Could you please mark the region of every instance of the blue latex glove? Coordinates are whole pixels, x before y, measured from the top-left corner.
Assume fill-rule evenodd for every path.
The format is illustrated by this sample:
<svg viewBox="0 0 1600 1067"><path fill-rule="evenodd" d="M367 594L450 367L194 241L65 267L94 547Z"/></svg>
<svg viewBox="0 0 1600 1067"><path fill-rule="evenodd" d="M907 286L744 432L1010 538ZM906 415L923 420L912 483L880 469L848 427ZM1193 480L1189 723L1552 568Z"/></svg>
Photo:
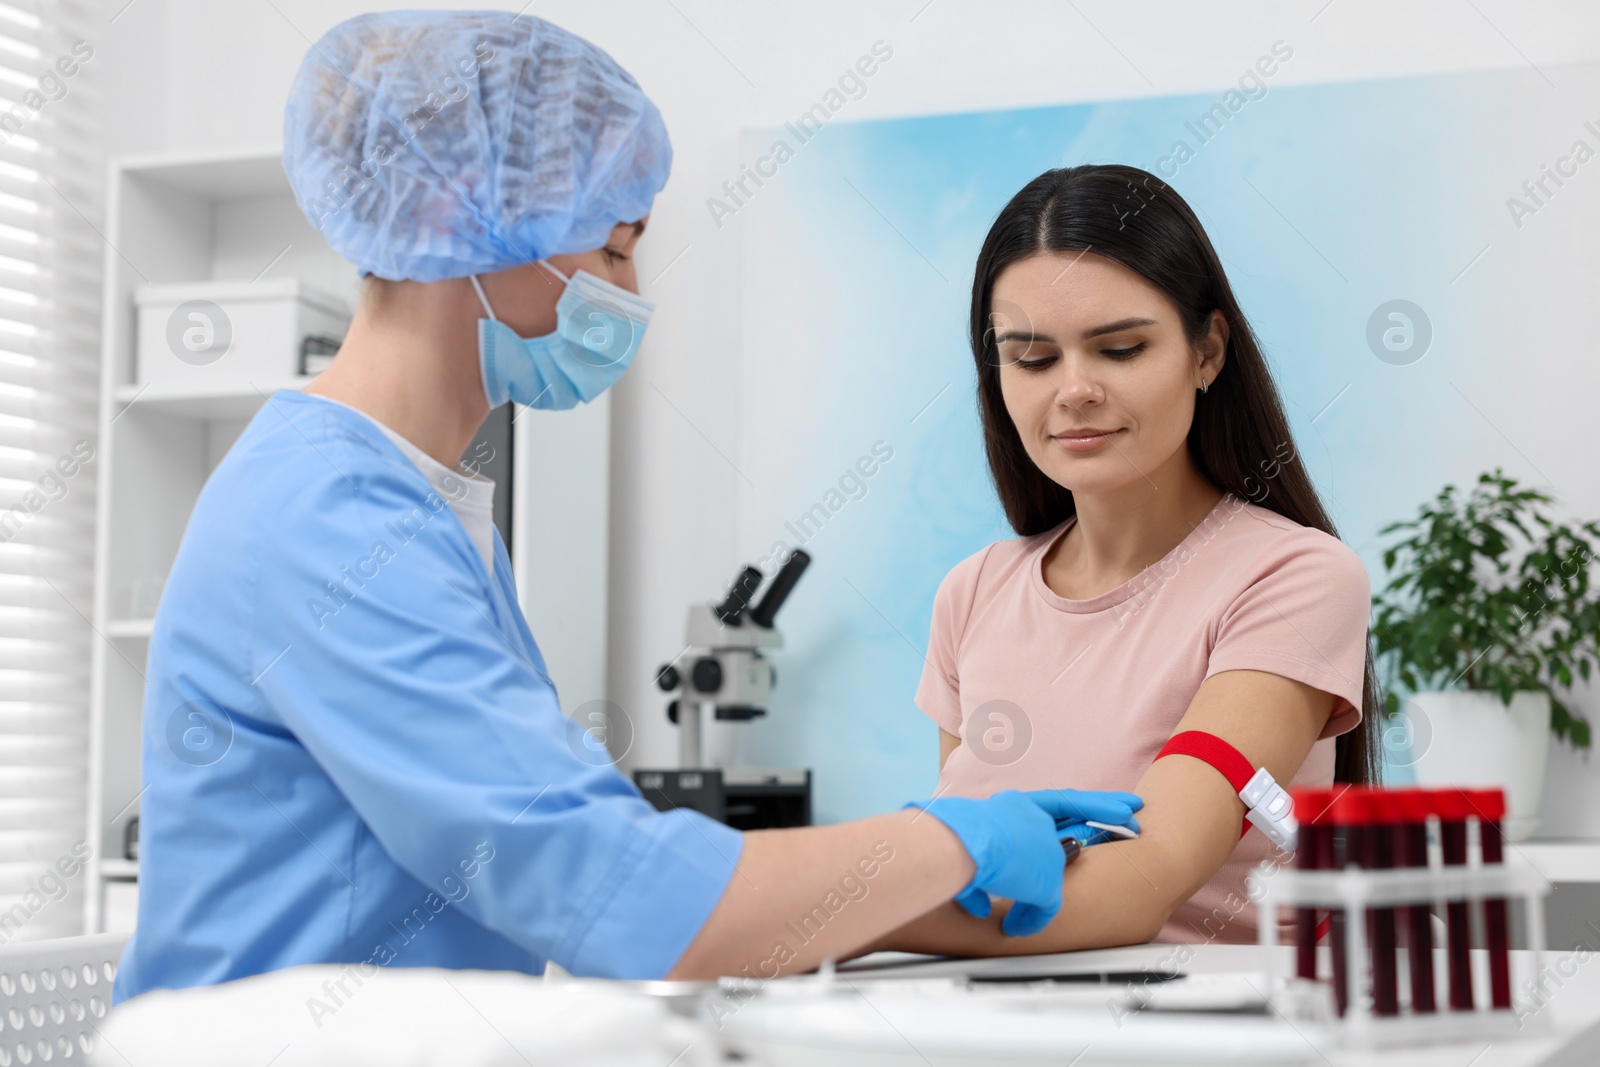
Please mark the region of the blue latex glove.
<svg viewBox="0 0 1600 1067"><path fill-rule="evenodd" d="M1089 820L1106 825L1118 825L1126 827L1136 835L1141 830L1137 820L1130 814L1125 821L1113 823L1108 819L1091 817L1057 820L1057 835L1063 841L1070 837L1085 847L1110 841L1127 839L1098 826L1090 826L1086 824ZM979 888L971 888L953 899L975 917L987 917L991 911L991 902L988 892ZM1127 801L1130 807L1135 810L1142 805L1142 800L1133 794L1114 792L1082 795L1107 796Z"/></svg>
<svg viewBox="0 0 1600 1067"><path fill-rule="evenodd" d="M1145 804L1135 793L1110 792L1093 792L1089 790L1063 789L1045 791L1061 793L1069 806L1070 815L1056 821L1056 838L1076 838L1080 845L1101 845L1104 841L1121 840L1113 834L1084 823L1090 821L1126 826L1135 833L1139 833L1139 822L1132 814ZM974 917L987 918L990 910L989 893L975 885L956 895L955 901Z"/></svg>
<svg viewBox="0 0 1600 1067"><path fill-rule="evenodd" d="M1002 932L1009 936L1026 936L1042 930L1060 909L1062 876L1065 861L1059 840L1086 820L1137 826L1132 814L1143 804L1134 794L1055 789L1024 792L1009 789L985 799L946 796L906 805L922 808L956 833L978 867L973 880L955 899L967 910L980 918L989 914L989 892L1016 902L1002 922Z"/></svg>

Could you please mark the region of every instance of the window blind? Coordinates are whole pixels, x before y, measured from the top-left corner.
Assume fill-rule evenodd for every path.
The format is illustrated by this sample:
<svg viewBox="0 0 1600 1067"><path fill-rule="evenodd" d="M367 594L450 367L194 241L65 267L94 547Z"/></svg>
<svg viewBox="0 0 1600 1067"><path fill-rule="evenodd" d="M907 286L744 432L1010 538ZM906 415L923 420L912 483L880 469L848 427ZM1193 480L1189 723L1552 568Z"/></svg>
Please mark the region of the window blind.
<svg viewBox="0 0 1600 1067"><path fill-rule="evenodd" d="M99 637L92 626L95 503L104 168L95 88L98 41L112 26L81 0L12 0L0 3L0 943L81 933L91 653Z"/></svg>

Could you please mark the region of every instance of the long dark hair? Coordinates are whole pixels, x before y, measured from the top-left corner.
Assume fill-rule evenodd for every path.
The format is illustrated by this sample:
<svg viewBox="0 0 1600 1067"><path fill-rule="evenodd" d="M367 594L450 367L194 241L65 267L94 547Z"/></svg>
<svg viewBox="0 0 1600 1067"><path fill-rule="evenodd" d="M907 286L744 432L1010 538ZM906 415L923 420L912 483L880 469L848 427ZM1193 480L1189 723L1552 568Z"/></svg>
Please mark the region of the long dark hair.
<svg viewBox="0 0 1600 1067"><path fill-rule="evenodd" d="M972 292L970 338L978 375L978 397L991 475L1010 524L1020 536L1047 532L1076 514L1072 492L1050 479L1028 456L1002 399L997 349L990 323L992 287L1009 264L1042 253L1095 253L1129 268L1163 293L1178 310L1187 336L1195 343L1206 333L1212 311L1221 311L1229 329L1224 372L1198 401L1186 444L1196 468L1220 491L1229 491L1300 524L1338 536L1302 464L1281 453L1293 441L1275 383L1203 227L1186 202L1156 175L1124 165L1085 165L1046 171L1016 194L993 222L977 261ZM1337 738L1335 779L1342 782L1371 783L1379 780L1378 737L1380 705L1374 659L1369 639L1364 671L1361 726Z"/></svg>

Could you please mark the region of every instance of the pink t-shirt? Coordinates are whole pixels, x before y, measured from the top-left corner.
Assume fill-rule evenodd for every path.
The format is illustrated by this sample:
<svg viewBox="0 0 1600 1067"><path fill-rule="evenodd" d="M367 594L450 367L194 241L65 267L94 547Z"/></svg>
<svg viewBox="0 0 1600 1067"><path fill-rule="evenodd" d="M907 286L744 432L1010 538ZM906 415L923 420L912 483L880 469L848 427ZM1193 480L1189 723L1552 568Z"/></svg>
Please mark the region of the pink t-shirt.
<svg viewBox="0 0 1600 1067"><path fill-rule="evenodd" d="M1369 575L1357 554L1338 539L1228 493L1179 546L1126 583L1091 599L1070 600L1053 593L1043 581L1042 557L1076 519L1043 534L994 543L953 567L936 594L927 659L915 701L943 729L962 738L940 774L940 791L979 798L1004 789L1068 788L1131 791L1184 715L1203 680L1224 670L1247 669L1271 672L1334 694L1335 712L1291 784L1324 786L1332 781L1335 737L1360 723L1370 601ZM1255 911L1246 894L1245 873L1275 850L1259 831L1251 830L1212 879L1172 915L1157 940L1174 942L1250 942L1256 938Z"/></svg>

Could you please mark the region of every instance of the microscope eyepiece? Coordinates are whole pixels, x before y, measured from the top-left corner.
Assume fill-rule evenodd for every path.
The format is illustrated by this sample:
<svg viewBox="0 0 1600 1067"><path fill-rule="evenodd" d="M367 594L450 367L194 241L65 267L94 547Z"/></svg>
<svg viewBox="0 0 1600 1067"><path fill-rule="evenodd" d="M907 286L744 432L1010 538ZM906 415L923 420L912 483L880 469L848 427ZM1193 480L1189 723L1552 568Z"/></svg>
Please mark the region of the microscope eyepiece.
<svg viewBox="0 0 1600 1067"><path fill-rule="evenodd" d="M762 573L757 568L747 565L736 579L725 600L713 610L724 625L736 626L741 624L743 614L748 607L751 599L762 582Z"/></svg>
<svg viewBox="0 0 1600 1067"><path fill-rule="evenodd" d="M811 557L803 550L795 549L774 578L762 600L750 613L751 620L761 627L770 629L776 614L811 561Z"/></svg>

